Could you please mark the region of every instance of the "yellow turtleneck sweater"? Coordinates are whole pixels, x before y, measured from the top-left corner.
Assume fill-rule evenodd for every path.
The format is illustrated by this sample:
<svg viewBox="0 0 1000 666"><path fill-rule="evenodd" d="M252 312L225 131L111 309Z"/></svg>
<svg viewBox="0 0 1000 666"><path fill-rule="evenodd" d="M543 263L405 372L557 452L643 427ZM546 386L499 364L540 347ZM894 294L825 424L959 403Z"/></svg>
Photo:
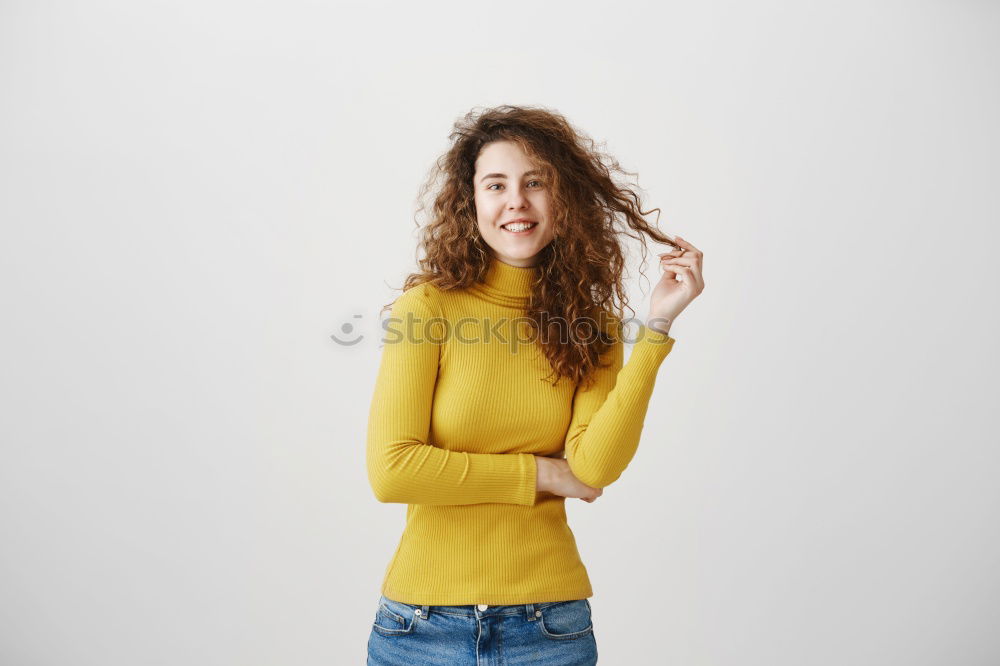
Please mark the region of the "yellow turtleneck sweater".
<svg viewBox="0 0 1000 666"><path fill-rule="evenodd" d="M536 457L564 454L575 476L591 487L605 487L617 480L635 454L659 366L672 348L675 339L642 325L626 364L621 339L606 353L612 366L596 370L596 381L586 390L564 377L553 387L550 366L537 345L532 345L522 317L537 269L516 267L493 259L484 281L464 290L444 291L425 283L404 291L393 304L369 416L366 459L369 481L379 502L407 503L405 530L385 573L381 594L400 602L425 605L505 605L581 599L592 596L592 588L566 517L564 497L536 490Z"/></svg>

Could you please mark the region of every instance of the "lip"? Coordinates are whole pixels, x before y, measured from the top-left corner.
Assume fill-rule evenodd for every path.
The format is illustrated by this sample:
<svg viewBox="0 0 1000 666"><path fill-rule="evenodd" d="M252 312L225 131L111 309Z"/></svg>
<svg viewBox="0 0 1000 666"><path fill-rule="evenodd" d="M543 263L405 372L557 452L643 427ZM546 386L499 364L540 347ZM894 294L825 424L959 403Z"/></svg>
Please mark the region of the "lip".
<svg viewBox="0 0 1000 666"><path fill-rule="evenodd" d="M524 223L535 223L535 227L533 229L537 228L539 224L538 221L530 218L523 218L523 217L506 221L506 222L500 224L501 230L507 231L503 227L508 224L517 223L519 222Z"/></svg>
<svg viewBox="0 0 1000 666"><path fill-rule="evenodd" d="M532 220L527 218L519 218L505 222L501 226L501 231L513 235L520 236L524 236L532 234L539 228L539 224L536 220ZM505 228L504 225L509 224L516 223L518 222L534 223L534 226L529 229L522 231L511 231Z"/></svg>

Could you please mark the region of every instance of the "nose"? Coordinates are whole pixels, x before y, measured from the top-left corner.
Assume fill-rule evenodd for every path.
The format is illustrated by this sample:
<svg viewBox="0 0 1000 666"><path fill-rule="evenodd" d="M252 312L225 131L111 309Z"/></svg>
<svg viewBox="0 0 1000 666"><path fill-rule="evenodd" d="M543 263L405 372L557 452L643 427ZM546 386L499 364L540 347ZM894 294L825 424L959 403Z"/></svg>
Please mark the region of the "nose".
<svg viewBox="0 0 1000 666"><path fill-rule="evenodd" d="M509 190L508 203L508 208L513 209L522 208L527 201L527 199L523 194L519 188L513 188Z"/></svg>

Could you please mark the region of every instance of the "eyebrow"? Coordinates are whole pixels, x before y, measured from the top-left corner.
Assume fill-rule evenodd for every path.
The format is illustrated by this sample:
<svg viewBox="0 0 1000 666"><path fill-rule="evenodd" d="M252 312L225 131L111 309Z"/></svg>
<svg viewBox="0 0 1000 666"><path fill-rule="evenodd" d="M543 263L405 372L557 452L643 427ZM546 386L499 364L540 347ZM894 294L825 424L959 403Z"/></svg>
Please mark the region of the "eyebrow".
<svg viewBox="0 0 1000 666"><path fill-rule="evenodd" d="M500 173L490 173L483 176L480 180L480 182L484 181L491 178L498 178L505 179L507 178L506 174ZM524 176L538 175L542 175L542 172L539 170L531 170L524 173Z"/></svg>

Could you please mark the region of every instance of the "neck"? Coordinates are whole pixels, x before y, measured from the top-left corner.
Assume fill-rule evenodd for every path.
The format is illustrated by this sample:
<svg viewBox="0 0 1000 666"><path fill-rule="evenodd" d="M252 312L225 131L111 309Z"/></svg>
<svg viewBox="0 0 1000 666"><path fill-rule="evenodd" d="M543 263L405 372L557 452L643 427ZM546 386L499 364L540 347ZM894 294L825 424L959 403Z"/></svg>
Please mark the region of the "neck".
<svg viewBox="0 0 1000 666"><path fill-rule="evenodd" d="M507 296L518 298L527 298L531 293L533 283L538 274L538 266L521 267L508 264L495 257L490 257L488 267L482 279L483 283L492 290Z"/></svg>

